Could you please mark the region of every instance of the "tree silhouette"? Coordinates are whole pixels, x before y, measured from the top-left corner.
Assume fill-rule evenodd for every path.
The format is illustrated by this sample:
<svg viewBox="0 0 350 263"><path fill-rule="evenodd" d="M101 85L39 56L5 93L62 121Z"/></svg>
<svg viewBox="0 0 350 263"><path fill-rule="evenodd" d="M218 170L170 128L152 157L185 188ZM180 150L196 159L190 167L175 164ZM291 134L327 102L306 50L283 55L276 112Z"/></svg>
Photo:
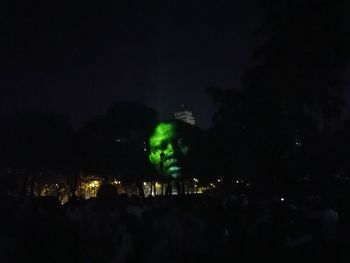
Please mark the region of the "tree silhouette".
<svg viewBox="0 0 350 263"><path fill-rule="evenodd" d="M347 1L289 1L266 1L260 1L265 10L265 21L259 32L265 39L264 43L255 51L253 57L256 64L246 75L244 79L244 85L246 89L264 100L265 104L277 105L279 109L289 112L307 112L322 119L322 125L328 127L334 117L339 117L344 106L343 93L343 81L339 73L347 65L349 38L349 32L345 19L349 10Z"/></svg>
<svg viewBox="0 0 350 263"><path fill-rule="evenodd" d="M108 109L106 113L94 120L89 122L81 129L78 132L80 151L82 158L82 168L87 173L95 173L107 177L118 177L126 183L136 183L141 195L143 195L142 185L142 181L153 174L147 158L147 141L152 128L155 124L157 120L157 112L149 107L137 102L126 101L115 103Z"/></svg>
<svg viewBox="0 0 350 263"><path fill-rule="evenodd" d="M307 159L318 157L314 152L316 145L313 137L321 136L319 127L329 130L333 120L339 118L344 105L343 94L344 83L340 76L340 72L346 65L348 52L349 36L344 17L348 9L346 1L260 1L266 11L265 20L258 33L263 39L263 44L258 47L253 55L254 65L243 77L243 90L213 88L207 89L219 108L214 118L213 134L217 139L216 148L218 167L224 167L233 174L263 182L283 179L288 181L303 177L311 168L303 169Z"/></svg>
<svg viewBox="0 0 350 263"><path fill-rule="evenodd" d="M71 125L65 117L52 113L46 113L35 111L21 111L10 115L3 121L4 125L2 129L2 159L6 167L17 173L23 174L22 182L23 180L22 194L24 195L30 179L31 190L33 193L33 189L36 178L39 174L49 174L53 172L63 172L65 168L69 166L67 157L70 155L70 147L73 136L73 131Z"/></svg>

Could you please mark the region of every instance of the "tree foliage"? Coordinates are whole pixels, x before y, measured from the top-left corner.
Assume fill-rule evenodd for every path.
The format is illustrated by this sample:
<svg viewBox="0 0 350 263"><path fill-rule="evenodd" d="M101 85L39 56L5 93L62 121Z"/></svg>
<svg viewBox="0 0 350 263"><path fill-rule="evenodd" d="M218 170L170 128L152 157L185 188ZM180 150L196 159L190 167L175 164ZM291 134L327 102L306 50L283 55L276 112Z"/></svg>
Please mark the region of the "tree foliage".
<svg viewBox="0 0 350 263"><path fill-rule="evenodd" d="M217 165L224 172L231 171L231 177L239 176L260 181L279 180L298 180L307 174L319 172L314 164L320 157L318 149L331 144L324 134L341 115L344 105L344 82L341 77L341 70L345 68L348 57L349 33L346 19L347 1L283 1L267 0L260 1L265 11L265 21L257 33L263 43L253 53L253 65L243 77L243 89L227 89L213 88L207 89L219 109L214 116L214 126L212 134L217 155Z"/></svg>

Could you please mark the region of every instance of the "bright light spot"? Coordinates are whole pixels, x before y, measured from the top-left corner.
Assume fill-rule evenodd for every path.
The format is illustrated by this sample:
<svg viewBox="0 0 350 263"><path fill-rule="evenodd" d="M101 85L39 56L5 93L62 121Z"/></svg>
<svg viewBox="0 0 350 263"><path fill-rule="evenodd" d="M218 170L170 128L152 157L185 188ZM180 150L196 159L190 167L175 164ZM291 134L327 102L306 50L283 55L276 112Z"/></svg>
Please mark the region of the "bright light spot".
<svg viewBox="0 0 350 263"><path fill-rule="evenodd" d="M93 188L99 187L100 183L99 181L95 180L91 182L90 181L89 185L92 189Z"/></svg>
<svg viewBox="0 0 350 263"><path fill-rule="evenodd" d="M237 185L239 182L237 179L236 181Z"/></svg>
<svg viewBox="0 0 350 263"><path fill-rule="evenodd" d="M146 186L148 184L145 182L143 182L143 185Z"/></svg>
<svg viewBox="0 0 350 263"><path fill-rule="evenodd" d="M118 180L114 180L113 183L113 184L118 185L122 182Z"/></svg>
<svg viewBox="0 0 350 263"><path fill-rule="evenodd" d="M218 181L220 184L221 180L222 179L217 179L217 183Z"/></svg>
<svg viewBox="0 0 350 263"><path fill-rule="evenodd" d="M195 178L193 178L194 183L195 182L199 182L199 180Z"/></svg>
<svg viewBox="0 0 350 263"><path fill-rule="evenodd" d="M282 201L283 203L285 200L283 197L279 199Z"/></svg>

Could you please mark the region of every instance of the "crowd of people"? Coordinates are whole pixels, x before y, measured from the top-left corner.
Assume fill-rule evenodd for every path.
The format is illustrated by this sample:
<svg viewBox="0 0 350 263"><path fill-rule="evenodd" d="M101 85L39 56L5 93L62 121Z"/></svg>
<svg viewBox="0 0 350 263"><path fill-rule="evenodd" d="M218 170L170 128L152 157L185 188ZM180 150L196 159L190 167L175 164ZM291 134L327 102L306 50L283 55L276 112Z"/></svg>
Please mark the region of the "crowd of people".
<svg viewBox="0 0 350 263"><path fill-rule="evenodd" d="M55 197L45 197L31 198L21 201L7 197L2 198L0 204L1 213L0 222L0 262L81 262L85 263L164 262L294 262L319 262L326 260L334 262L345 262L349 259L350 252L347 248L347 238L350 233L346 203L329 201L319 195L307 195L292 199L271 194L215 193L195 195L147 197L143 200L137 196L118 195L112 186L102 185L96 197L85 200L74 198L62 206Z"/></svg>

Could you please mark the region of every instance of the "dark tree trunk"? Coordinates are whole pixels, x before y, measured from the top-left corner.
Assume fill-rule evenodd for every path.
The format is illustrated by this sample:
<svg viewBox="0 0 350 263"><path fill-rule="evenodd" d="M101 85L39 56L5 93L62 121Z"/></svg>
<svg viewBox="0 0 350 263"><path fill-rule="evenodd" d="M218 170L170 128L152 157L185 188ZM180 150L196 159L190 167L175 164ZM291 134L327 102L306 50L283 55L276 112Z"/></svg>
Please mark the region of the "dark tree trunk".
<svg viewBox="0 0 350 263"><path fill-rule="evenodd" d="M35 185L36 177L36 173L34 172L32 172L30 178L31 178L30 185L30 194L31 198L35 197L34 189Z"/></svg>
<svg viewBox="0 0 350 263"><path fill-rule="evenodd" d="M73 178L72 182L71 182L70 186L72 197L73 199L77 197L76 194L76 192L78 184L79 173L77 172L75 172Z"/></svg>
<svg viewBox="0 0 350 263"><path fill-rule="evenodd" d="M189 195L190 191L191 183L189 181L187 188L187 195Z"/></svg>
<svg viewBox="0 0 350 263"><path fill-rule="evenodd" d="M150 184L150 190L149 195L152 196L152 192L153 186L152 181Z"/></svg>
<svg viewBox="0 0 350 263"><path fill-rule="evenodd" d="M175 183L176 188L178 195L182 195L182 187L179 181L176 180Z"/></svg>
<svg viewBox="0 0 350 263"><path fill-rule="evenodd" d="M138 189L139 195L143 200L145 197L143 186L141 182L137 182L136 184Z"/></svg>
<svg viewBox="0 0 350 263"><path fill-rule="evenodd" d="M172 188L171 181L169 181L166 188L166 193L165 193L167 196L172 195Z"/></svg>
<svg viewBox="0 0 350 263"><path fill-rule="evenodd" d="M21 185L20 193L20 197L23 201L24 200L27 194L27 185L29 180L29 176L27 172L24 174L24 178Z"/></svg>
<svg viewBox="0 0 350 263"><path fill-rule="evenodd" d="M154 196L157 196L156 186L156 182L153 182L153 186Z"/></svg>

